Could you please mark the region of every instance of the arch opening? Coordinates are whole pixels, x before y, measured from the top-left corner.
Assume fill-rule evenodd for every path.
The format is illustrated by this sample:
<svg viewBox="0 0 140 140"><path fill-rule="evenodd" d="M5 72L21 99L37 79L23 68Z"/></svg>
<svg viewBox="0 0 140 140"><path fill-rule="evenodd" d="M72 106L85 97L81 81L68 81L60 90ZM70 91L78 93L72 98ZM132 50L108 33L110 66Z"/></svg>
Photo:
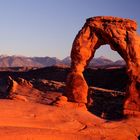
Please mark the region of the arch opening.
<svg viewBox="0 0 140 140"><path fill-rule="evenodd" d="M126 72L126 64L122 57L116 52L118 51L113 51L110 47L109 45L101 45L95 52L95 53L93 57L90 61L87 67L87 68L91 68L89 69L84 71L85 78L88 85L88 86L92 86L101 88L114 90L119 91L120 91L124 92L126 89L126 87L128 79ZM112 54L112 58L111 56Z"/></svg>
<svg viewBox="0 0 140 140"><path fill-rule="evenodd" d="M97 49L95 53L94 58L97 58L102 56L115 62L115 61L124 59L117 53L118 52L111 49L109 44L105 44L107 45L102 45Z"/></svg>
<svg viewBox="0 0 140 140"><path fill-rule="evenodd" d="M125 92L127 88L128 77L126 73L126 67L125 62L117 52L112 50L109 45L101 45L95 52L95 56L91 59L89 64L87 68L83 73L89 89L88 88L87 105L87 109L94 114L100 117L108 119L121 119L123 116L123 109L125 98ZM114 59L114 61L107 57L112 53L113 56L116 55L116 59ZM102 53L98 51L103 51ZM115 60L119 60L117 61L115 63ZM107 51L106 55L105 51ZM102 57L97 57L100 56Z"/></svg>

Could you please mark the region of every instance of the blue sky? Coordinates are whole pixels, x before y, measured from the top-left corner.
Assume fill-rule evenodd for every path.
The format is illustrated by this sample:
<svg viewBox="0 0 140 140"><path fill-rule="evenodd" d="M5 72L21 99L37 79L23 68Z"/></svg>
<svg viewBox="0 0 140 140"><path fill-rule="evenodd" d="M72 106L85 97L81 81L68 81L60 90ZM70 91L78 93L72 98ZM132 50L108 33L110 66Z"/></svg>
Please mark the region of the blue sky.
<svg viewBox="0 0 140 140"><path fill-rule="evenodd" d="M140 0L0 0L0 54L14 55L35 56L53 56L57 57L61 59L69 55L74 38L85 22L86 18L95 16L104 15L118 16L126 18L130 18L136 20L140 26L140 13L139 15ZM119 54L115 53L107 46L102 46L96 53L96 57L101 56L105 56L110 58L114 60L119 59ZM138 26L138 32L140 35L140 29Z"/></svg>

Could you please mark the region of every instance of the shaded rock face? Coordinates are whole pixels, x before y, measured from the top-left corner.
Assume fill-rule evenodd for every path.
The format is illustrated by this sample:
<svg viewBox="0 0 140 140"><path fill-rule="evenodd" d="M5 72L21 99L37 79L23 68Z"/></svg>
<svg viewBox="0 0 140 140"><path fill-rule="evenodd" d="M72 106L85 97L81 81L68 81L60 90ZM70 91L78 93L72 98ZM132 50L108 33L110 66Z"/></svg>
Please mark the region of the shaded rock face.
<svg viewBox="0 0 140 140"><path fill-rule="evenodd" d="M127 91L128 96L127 97L125 101L124 106L125 109L140 110L140 37L136 32L137 27L137 23L136 22L129 19L125 19L116 17L104 16L99 16L97 17L89 18L86 22L82 29L79 32L74 40L71 52L71 73L69 73L67 80L67 92L68 100L71 101L82 103L87 103L87 97L88 87L86 82L83 76L83 72L85 68L89 63L92 58L93 58L96 51L101 45L109 44L112 50L117 51L120 55L125 61L127 66L127 72L129 77L129 81Z"/></svg>

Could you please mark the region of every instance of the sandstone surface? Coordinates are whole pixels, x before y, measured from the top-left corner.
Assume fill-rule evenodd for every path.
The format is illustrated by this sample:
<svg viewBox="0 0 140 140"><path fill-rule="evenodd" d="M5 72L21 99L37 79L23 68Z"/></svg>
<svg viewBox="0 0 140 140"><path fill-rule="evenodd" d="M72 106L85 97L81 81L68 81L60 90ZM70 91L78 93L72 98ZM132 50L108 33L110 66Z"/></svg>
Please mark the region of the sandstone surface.
<svg viewBox="0 0 140 140"><path fill-rule="evenodd" d="M100 46L107 44L109 44L112 50L117 51L120 55L126 62L127 68L127 73L129 77L128 87L126 91L127 92L127 96L125 100L124 101L124 108L126 109L135 110L139 110L140 112L140 36L136 33L137 27L137 23L133 20L116 17L106 16L99 16L97 17L89 18L86 22L83 27L79 32L74 40L71 52L71 72L68 76L67 81L67 92L68 100L71 101L82 103L87 103L87 99L88 87L83 75L83 71L87 66L92 58L93 58L96 51Z"/></svg>
<svg viewBox="0 0 140 140"><path fill-rule="evenodd" d="M51 106L34 103L18 101L19 100L1 100L0 103L0 139L5 140L34 140L104 140L138 140L140 133L140 118L135 116L127 118L128 119L117 121L109 121L101 119L87 111L83 107L79 107L76 103L69 103L69 102L61 107Z"/></svg>

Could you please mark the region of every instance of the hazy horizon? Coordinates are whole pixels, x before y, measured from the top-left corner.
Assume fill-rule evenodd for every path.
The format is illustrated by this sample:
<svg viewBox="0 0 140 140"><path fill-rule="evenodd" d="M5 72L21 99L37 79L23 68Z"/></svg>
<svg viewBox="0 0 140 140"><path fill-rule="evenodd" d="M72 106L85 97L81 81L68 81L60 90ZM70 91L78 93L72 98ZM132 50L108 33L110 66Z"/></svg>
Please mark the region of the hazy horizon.
<svg viewBox="0 0 140 140"><path fill-rule="evenodd" d="M81 29L87 18L95 16L105 15L122 17L125 18L129 18L137 21L138 25L138 33L140 33L140 26L139 28L140 22L139 10L140 0L122 0L124 1L118 0L119 1L113 0L106 0L106 3L102 0L69 0L71 1L62 0L61 1L55 0L0 0L0 17L1 21L0 26L0 45L1 47L0 54L12 55L33 56L37 56L44 57L42 56L56 57L62 59L70 55L72 44L75 37L79 30ZM104 56L112 60L117 60L121 58L118 53L113 51L107 46L103 46L95 52L95 57Z"/></svg>
<svg viewBox="0 0 140 140"><path fill-rule="evenodd" d="M28 58L32 57L30 58L35 57L45 57L56 58L60 60L62 60L68 57L71 57L69 56L65 56L64 58L60 58L53 56L32 56L18 55L10 55L4 54L0 54L1 59L3 57L30 57ZM119 58L114 60L110 58L108 57L110 56L106 56L100 55L102 56L96 56L92 58L102 58L111 60L115 62L115 61L119 60L123 60L122 56L121 58L120 56Z"/></svg>

